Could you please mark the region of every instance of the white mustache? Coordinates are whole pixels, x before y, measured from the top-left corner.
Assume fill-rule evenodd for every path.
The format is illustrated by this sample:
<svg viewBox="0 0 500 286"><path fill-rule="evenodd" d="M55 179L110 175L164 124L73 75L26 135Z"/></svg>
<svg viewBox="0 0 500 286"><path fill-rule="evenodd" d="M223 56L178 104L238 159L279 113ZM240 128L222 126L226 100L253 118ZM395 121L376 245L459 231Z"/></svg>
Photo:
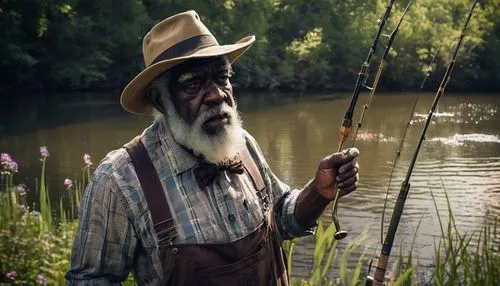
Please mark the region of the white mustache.
<svg viewBox="0 0 500 286"><path fill-rule="evenodd" d="M200 114L193 124L194 125L200 125L204 123L215 116L219 116L217 115L223 114L227 115L230 123L231 125L231 120L234 116L234 109L229 106L225 101L221 105L211 108L207 110Z"/></svg>

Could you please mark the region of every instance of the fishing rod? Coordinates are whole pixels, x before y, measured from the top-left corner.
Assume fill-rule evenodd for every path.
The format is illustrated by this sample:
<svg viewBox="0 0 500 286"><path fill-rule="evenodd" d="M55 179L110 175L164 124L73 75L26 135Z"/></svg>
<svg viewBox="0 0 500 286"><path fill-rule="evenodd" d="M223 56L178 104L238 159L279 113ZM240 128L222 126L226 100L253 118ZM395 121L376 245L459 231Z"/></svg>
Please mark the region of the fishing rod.
<svg viewBox="0 0 500 286"><path fill-rule="evenodd" d="M402 136L394 159L392 162L392 167L389 178L388 186L386 192L386 196L384 201L384 205L382 214L381 225L381 243L383 243L384 226L385 212L387 204L388 195L390 190L390 187L395 169L395 168L400 157L403 146L409 126L411 123L417 104L419 101L421 92L424 86L427 79L430 75L432 71L432 65L439 51L441 46L439 46L432 58L426 69L426 73L421 83L418 91L418 95L415 99L408 119Z"/></svg>
<svg viewBox="0 0 500 286"><path fill-rule="evenodd" d="M385 63L387 59L388 54L396 36L399 30L399 28L413 0L410 0L407 5L403 13L400 17L398 22L395 28L388 37L389 37L387 44L380 62L378 68L372 87L367 87L370 91L370 93L367 102L364 106L363 110L358 123L356 127L355 132L353 138L352 146L354 146L357 138L358 132L362 125L366 111L367 111L375 93L380 77L384 68Z"/></svg>
<svg viewBox="0 0 500 286"><path fill-rule="evenodd" d="M425 135L440 98L444 93L447 85L451 78L451 74L455 65L458 52L465 34L466 29L470 20L478 0L475 0L473 3L463 27L460 36L445 74L439 87L423 128L415 151L411 160L408 171L401 187L391 219L388 231L384 241L379 259L376 268L374 276L368 276L366 280L366 285L376 285L374 286L384 285L385 273L387 268L389 257L393 244L398 225L403 211L404 206L410 187L409 181L419 152L422 144L425 139Z"/></svg>
<svg viewBox="0 0 500 286"><path fill-rule="evenodd" d="M364 84L367 78L370 61L376 50L377 44L388 18L394 2L394 0L390 0L387 6L384 14L381 20L380 19L378 30L372 43L366 59L361 66L351 99L349 107L345 114L343 121L340 128L340 140L338 150L339 153L342 149L343 145L349 136L352 125L352 119L355 107L361 88ZM338 201L340 192L337 190L332 207L332 219L336 229L334 236L336 240L344 239L347 235L347 231L342 230L338 219L337 212Z"/></svg>

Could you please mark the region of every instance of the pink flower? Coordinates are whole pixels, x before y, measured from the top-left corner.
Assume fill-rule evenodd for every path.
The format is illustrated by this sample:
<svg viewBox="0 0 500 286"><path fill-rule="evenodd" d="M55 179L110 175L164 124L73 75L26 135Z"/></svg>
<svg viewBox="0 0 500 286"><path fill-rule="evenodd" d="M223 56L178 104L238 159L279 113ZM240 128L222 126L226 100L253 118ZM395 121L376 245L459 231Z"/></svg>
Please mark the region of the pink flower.
<svg viewBox="0 0 500 286"><path fill-rule="evenodd" d="M64 180L64 186L67 188L65 189L70 189L72 186L72 180L67 178Z"/></svg>
<svg viewBox="0 0 500 286"><path fill-rule="evenodd" d="M42 158L46 158L50 155L49 154L48 150L46 146L42 146L41 148L40 146L40 151Z"/></svg>
<svg viewBox="0 0 500 286"><path fill-rule="evenodd" d="M39 284L46 285L48 284L48 280L44 274L45 273L41 273L37 275L37 281Z"/></svg>
<svg viewBox="0 0 500 286"><path fill-rule="evenodd" d="M90 167L93 163L91 162L91 158L89 154L84 154L83 158L84 160L85 165L86 163L86 167Z"/></svg>
<svg viewBox="0 0 500 286"><path fill-rule="evenodd" d="M8 272L7 272L5 276L6 279L9 280L15 280L16 275L17 277L17 272L13 270Z"/></svg>

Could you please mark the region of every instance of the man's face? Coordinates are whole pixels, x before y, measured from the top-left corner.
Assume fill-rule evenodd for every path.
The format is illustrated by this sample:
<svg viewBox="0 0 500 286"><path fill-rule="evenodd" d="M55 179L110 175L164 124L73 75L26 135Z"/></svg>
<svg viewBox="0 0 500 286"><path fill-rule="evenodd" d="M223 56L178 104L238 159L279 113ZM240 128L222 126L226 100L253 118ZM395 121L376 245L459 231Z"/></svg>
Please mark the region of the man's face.
<svg viewBox="0 0 500 286"><path fill-rule="evenodd" d="M222 110L223 102L232 108L236 108L232 92L232 86L230 82L230 78L232 74L232 70L230 65L225 58L221 57L215 58L201 59L182 64L172 70L172 75L169 87L172 97L173 102L179 115L190 125L194 124L198 120L204 120L200 123L203 130L209 134L215 134L227 125L231 123L231 114Z"/></svg>
<svg viewBox="0 0 500 286"><path fill-rule="evenodd" d="M245 146L245 140L241 122L232 93L232 87L229 81L232 72L229 64L225 58L220 57L192 61L179 65L169 71L169 78L168 91L160 91L167 86L162 85L158 88L165 104L165 118L176 141L193 152L196 156L201 156L207 161L215 163L234 158Z"/></svg>

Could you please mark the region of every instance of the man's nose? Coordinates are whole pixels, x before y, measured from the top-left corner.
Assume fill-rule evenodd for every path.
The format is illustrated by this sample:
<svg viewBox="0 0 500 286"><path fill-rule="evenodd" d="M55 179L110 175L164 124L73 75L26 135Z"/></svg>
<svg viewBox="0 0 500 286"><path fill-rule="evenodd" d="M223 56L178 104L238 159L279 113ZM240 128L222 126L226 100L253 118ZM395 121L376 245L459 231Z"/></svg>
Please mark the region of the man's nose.
<svg viewBox="0 0 500 286"><path fill-rule="evenodd" d="M225 100L226 96L226 95L222 90L214 81L210 80L206 89L204 97L204 102L207 104L216 105L220 104Z"/></svg>

